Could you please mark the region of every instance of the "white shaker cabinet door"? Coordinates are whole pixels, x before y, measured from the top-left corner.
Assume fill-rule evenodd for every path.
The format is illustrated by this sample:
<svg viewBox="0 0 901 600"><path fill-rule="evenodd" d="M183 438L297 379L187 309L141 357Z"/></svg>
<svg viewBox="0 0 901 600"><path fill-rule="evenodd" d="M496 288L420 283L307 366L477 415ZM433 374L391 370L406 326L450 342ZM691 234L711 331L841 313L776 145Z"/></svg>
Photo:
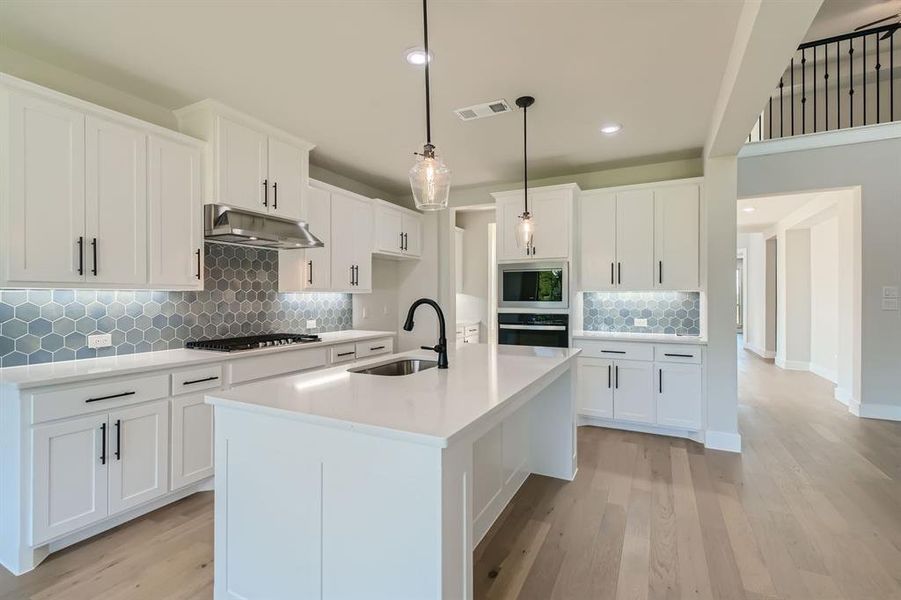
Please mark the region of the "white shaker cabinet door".
<svg viewBox="0 0 901 600"><path fill-rule="evenodd" d="M569 192L562 193L558 191L537 191L530 195L530 211L534 213L536 228L533 240L532 257L536 259L554 259L563 260L568 259L570 254L571 202Z"/></svg>
<svg viewBox="0 0 901 600"><path fill-rule="evenodd" d="M352 198L336 193L331 193L331 286L334 291L354 292L357 287L353 284L356 280L355 263L356 258L354 237L355 229L354 225L356 201Z"/></svg>
<svg viewBox="0 0 901 600"><path fill-rule="evenodd" d="M375 249L382 252L387 252L397 254L403 254L405 244L403 224L404 217L401 211L380 204L376 209L375 224Z"/></svg>
<svg viewBox="0 0 901 600"><path fill-rule="evenodd" d="M272 198L268 178L268 138L265 134L220 116L218 120L218 159L217 172L218 194L217 202L232 207L258 212L267 212Z"/></svg>
<svg viewBox="0 0 901 600"><path fill-rule="evenodd" d="M204 402L204 393L174 397L171 401L172 419L172 432L171 489L174 490L212 476L214 471L213 458L213 407Z"/></svg>
<svg viewBox="0 0 901 600"><path fill-rule="evenodd" d="M149 274L149 283L158 289L170 286L175 289L203 289L203 259L200 151L195 148L151 135L149 141Z"/></svg>
<svg viewBox="0 0 901 600"><path fill-rule="evenodd" d="M304 279L302 283L303 290L330 290L331 270L330 257L332 252L331 243L331 213L330 194L326 191L314 188L308 188L304 203L304 211L303 218L307 221L310 231L326 244L322 248L308 249L304 251Z"/></svg>
<svg viewBox="0 0 901 600"><path fill-rule="evenodd" d="M655 285L658 289L677 290L690 290L697 289L699 285L699 187L695 185L665 187L655 191Z"/></svg>
<svg viewBox="0 0 901 600"><path fill-rule="evenodd" d="M617 193L616 218L617 287L630 291L650 290L654 288L654 238L653 234L654 222L654 194L651 189Z"/></svg>
<svg viewBox="0 0 901 600"><path fill-rule="evenodd" d="M616 288L616 195L611 193L602 195L586 195L581 198L580 230L581 258L581 279L579 283L579 289L590 291L610 290Z"/></svg>
<svg viewBox="0 0 901 600"><path fill-rule="evenodd" d="M294 219L301 219L302 197L305 183L304 164L308 151L296 147L273 137L268 137L268 170L270 190L269 213L283 218Z"/></svg>
<svg viewBox="0 0 901 600"><path fill-rule="evenodd" d="M613 362L609 360L590 358L578 358L577 383L578 412L583 415L611 419L614 415L613 404L614 400L613 391Z"/></svg>
<svg viewBox="0 0 901 600"><path fill-rule="evenodd" d="M107 415L103 414L35 426L32 432L33 477L32 520L31 544L36 546L101 520L108 516L108 471L110 456Z"/></svg>
<svg viewBox="0 0 901 600"><path fill-rule="evenodd" d="M422 253L422 217L404 214L402 218L402 227L404 235L404 255L419 257Z"/></svg>
<svg viewBox="0 0 901 600"><path fill-rule="evenodd" d="M620 420L654 424L656 420L655 413L655 400L652 388L652 374L653 364L639 361L617 361L614 365L613 377L614 381L614 418Z"/></svg>
<svg viewBox="0 0 901 600"><path fill-rule="evenodd" d="M167 399L114 411L109 414L109 440L110 454L109 463L110 515L124 511L163 495L169 491L168 468L169 432L169 403Z"/></svg>
<svg viewBox="0 0 901 600"><path fill-rule="evenodd" d="M86 281L108 284L144 285L147 277L147 136L145 132L88 115L85 122L86 174L85 188L86 224Z"/></svg>
<svg viewBox="0 0 901 600"><path fill-rule="evenodd" d="M657 405L657 424L689 430L700 430L702 426L702 373L701 366L696 364L664 364L658 363L656 367Z"/></svg>
<svg viewBox="0 0 901 600"><path fill-rule="evenodd" d="M515 229L523 210L523 204L521 195L517 198L506 198L496 202L497 235L496 233L497 260L525 260L531 257L531 248L522 248L516 245Z"/></svg>
<svg viewBox="0 0 901 600"><path fill-rule="evenodd" d="M5 279L17 282L51 282L55 284L84 281L85 266L85 147L84 143L85 121L82 113L51 101L13 92L9 96L9 139L8 208L2 243L6 245Z"/></svg>

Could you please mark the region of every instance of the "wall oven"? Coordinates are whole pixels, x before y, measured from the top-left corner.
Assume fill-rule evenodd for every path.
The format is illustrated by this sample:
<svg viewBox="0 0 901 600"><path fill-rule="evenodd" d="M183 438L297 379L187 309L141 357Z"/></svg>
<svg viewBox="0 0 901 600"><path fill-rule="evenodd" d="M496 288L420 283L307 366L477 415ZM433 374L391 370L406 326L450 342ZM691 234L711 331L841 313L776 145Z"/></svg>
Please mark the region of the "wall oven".
<svg viewBox="0 0 901 600"><path fill-rule="evenodd" d="M568 266L564 261L554 263L524 263L502 264L498 265L498 307L503 308L560 309L568 309Z"/></svg>
<svg viewBox="0 0 901 600"><path fill-rule="evenodd" d="M498 313L498 344L555 347L565 348L569 346L568 315L562 314L507 313Z"/></svg>

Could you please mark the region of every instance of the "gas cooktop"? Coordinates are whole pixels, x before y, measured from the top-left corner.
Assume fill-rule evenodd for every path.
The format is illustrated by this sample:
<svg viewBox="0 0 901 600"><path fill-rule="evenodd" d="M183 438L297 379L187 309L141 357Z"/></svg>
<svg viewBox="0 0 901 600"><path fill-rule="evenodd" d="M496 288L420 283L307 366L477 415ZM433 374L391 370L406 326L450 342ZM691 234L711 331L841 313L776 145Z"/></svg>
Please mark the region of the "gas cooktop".
<svg viewBox="0 0 901 600"><path fill-rule="evenodd" d="M187 342L186 348L193 349L226 352L230 352L289 345L308 343L322 341L318 335L310 334L289 334L277 333L275 334L267 334L211 340L203 340Z"/></svg>

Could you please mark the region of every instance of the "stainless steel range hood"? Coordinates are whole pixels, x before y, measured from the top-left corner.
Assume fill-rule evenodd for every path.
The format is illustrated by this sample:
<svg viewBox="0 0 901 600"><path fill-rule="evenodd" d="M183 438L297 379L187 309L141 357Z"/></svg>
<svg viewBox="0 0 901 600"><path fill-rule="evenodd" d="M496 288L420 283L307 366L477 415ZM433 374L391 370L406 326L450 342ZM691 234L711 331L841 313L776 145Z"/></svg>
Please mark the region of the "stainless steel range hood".
<svg viewBox="0 0 901 600"><path fill-rule="evenodd" d="M297 249L323 247L324 243L309 231L307 223L299 220L292 220L255 213L218 204L206 204L204 208L204 237L209 242L277 249Z"/></svg>

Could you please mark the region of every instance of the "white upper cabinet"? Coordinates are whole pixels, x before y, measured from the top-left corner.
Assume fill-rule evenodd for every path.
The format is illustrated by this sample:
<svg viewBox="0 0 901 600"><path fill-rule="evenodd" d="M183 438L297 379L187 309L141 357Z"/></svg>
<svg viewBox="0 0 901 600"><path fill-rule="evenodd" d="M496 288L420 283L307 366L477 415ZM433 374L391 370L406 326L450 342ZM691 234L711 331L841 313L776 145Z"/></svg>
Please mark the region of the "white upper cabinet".
<svg viewBox="0 0 901 600"><path fill-rule="evenodd" d="M617 287L624 290L647 290L653 288L654 230L654 195L652 190L638 190L617 194L616 227L616 242L617 254L616 277ZM582 259L591 260L590 256Z"/></svg>
<svg viewBox="0 0 901 600"><path fill-rule="evenodd" d="M258 212L267 212L268 196L268 139L266 135L225 117L218 117L215 152L218 194L216 198L217 203Z"/></svg>
<svg viewBox="0 0 901 600"><path fill-rule="evenodd" d="M654 265L656 273L655 286L660 289L673 290L690 290L697 289L699 285L699 232L700 208L699 189L698 185L685 185L660 188L655 191L655 260Z"/></svg>
<svg viewBox="0 0 901 600"><path fill-rule="evenodd" d="M303 208L301 218L307 222L311 233L317 237L324 243L324 247L301 250L279 250L278 269L279 292L315 291L331 291L331 192L312 185L304 194Z"/></svg>
<svg viewBox="0 0 901 600"><path fill-rule="evenodd" d="M496 239L497 249L497 258L499 262L519 262L535 260L568 260L572 257L573 231L573 206L579 195L579 187L575 183L529 189L529 208L535 223L535 231L531 246L527 248L517 247L514 231L524 207L522 190L492 193L496 203L497 233Z"/></svg>
<svg viewBox="0 0 901 600"><path fill-rule="evenodd" d="M151 134L149 141L149 255L149 279L151 287L162 289L203 289L203 257L201 183L201 150L196 146L177 142Z"/></svg>
<svg viewBox="0 0 901 600"><path fill-rule="evenodd" d="M147 279L147 135L144 131L88 115L85 124L86 171L85 185L87 264L87 281L140 285Z"/></svg>
<svg viewBox="0 0 901 600"><path fill-rule="evenodd" d="M304 195L309 188L309 153L314 145L252 117L213 100L207 99L175 111L181 131L208 141L204 181L204 203L214 203L290 219L298 219L301 215Z"/></svg>
<svg viewBox="0 0 901 600"><path fill-rule="evenodd" d="M331 279L332 290L356 293L371 291L371 276L373 213L373 207L368 200L346 192L342 193L336 189L331 194L331 231L332 247L331 260L332 264Z"/></svg>
<svg viewBox="0 0 901 600"><path fill-rule="evenodd" d="M8 177L0 178L0 227L0 285L30 287L202 289L202 281L184 274L196 275L196 251L201 249L200 141L0 73L0 142L9 161ZM159 153L167 148L180 148L182 156L190 155L187 176L172 170ZM180 277L160 276L161 270L180 270Z"/></svg>
<svg viewBox="0 0 901 600"><path fill-rule="evenodd" d="M390 257L406 257L417 258L421 256L421 244L422 218L420 214L381 200L374 200L375 219L374 242L373 251L378 254Z"/></svg>
<svg viewBox="0 0 901 600"><path fill-rule="evenodd" d="M8 177L4 177L4 217L1 222L3 227L3 279L9 282L40 283L75 283L84 281L85 221L85 147L84 143L85 121L84 113L61 102L0 88L8 108L8 137L3 140L9 163Z"/></svg>
<svg viewBox="0 0 901 600"><path fill-rule="evenodd" d="M699 288L700 208L700 186L696 182L664 184L632 186L618 190L595 190L584 192L580 198L579 237L580 278L577 283L578 289L585 291L695 290Z"/></svg>

